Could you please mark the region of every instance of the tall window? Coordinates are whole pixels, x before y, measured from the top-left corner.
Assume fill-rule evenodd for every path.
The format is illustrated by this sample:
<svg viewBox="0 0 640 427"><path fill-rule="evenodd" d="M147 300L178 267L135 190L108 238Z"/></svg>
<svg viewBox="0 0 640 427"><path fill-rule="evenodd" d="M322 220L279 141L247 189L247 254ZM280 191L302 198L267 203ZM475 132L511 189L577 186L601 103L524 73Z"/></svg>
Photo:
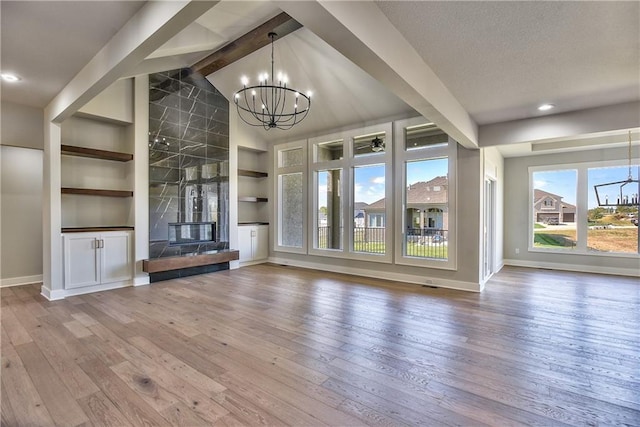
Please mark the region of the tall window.
<svg viewBox="0 0 640 427"><path fill-rule="evenodd" d="M386 177L384 164L376 164L374 165L359 166L353 168L353 197L356 205L365 205L365 222L363 226L353 225L353 252L384 254L386 250L386 198L385 185Z"/></svg>
<svg viewBox="0 0 640 427"><path fill-rule="evenodd" d="M624 184L629 176L629 166L615 166L613 167L589 168L587 172L588 176L588 212L587 219L589 226L587 234L587 250L591 252L605 253L609 252L624 253L639 253L638 238L638 197L640 189L637 183ZM638 180L640 166L631 167L631 178ZM595 191L597 185L600 193L600 203L607 206L599 206ZM618 184L605 185L614 182Z"/></svg>
<svg viewBox="0 0 640 427"><path fill-rule="evenodd" d="M396 263L403 264L447 268L455 268L455 227L455 187L454 183L456 150L457 143L449 139L448 135L431 123L415 119L397 125L395 133L404 135L404 141L396 149L396 156L403 166L397 169L397 180L403 190L396 192L396 204L402 207L402 213L398 221L398 231Z"/></svg>
<svg viewBox="0 0 640 427"><path fill-rule="evenodd" d="M342 169L321 170L316 173L317 181L315 191L317 198L317 204L315 238L315 247L319 249L342 249L343 235L343 226L342 179Z"/></svg>
<svg viewBox="0 0 640 427"><path fill-rule="evenodd" d="M576 220L577 170L571 169L533 172L532 177L533 189L532 196L533 248L559 249L564 250L576 248L577 240L577 231Z"/></svg>
<svg viewBox="0 0 640 427"><path fill-rule="evenodd" d="M537 251L569 251L576 254L636 256L640 253L638 238L640 232L637 225L638 217L638 196L640 189L637 182L626 183L629 177L629 168L625 161L605 161L596 163L584 163L551 167L530 167L531 210L530 249ZM631 164L631 180L637 180L640 170L637 159Z"/></svg>
<svg viewBox="0 0 640 427"><path fill-rule="evenodd" d="M305 252L306 200L306 144L300 142L283 145L277 148L275 157L276 181L276 195L277 199L275 215L277 219L276 228L276 245L278 250L292 252Z"/></svg>

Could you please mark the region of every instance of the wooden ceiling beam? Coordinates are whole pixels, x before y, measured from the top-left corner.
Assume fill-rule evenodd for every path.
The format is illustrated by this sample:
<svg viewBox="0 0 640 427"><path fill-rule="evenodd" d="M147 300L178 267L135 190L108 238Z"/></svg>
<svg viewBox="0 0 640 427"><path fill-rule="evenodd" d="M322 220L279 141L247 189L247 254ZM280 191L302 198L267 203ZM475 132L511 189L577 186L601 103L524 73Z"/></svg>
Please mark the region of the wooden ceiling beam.
<svg viewBox="0 0 640 427"><path fill-rule="evenodd" d="M193 72L201 74L203 76L207 76L244 57L269 44L270 40L268 36L269 32L274 32L278 34L278 38L282 38L303 26L287 14L283 12L223 47L195 64L191 67Z"/></svg>

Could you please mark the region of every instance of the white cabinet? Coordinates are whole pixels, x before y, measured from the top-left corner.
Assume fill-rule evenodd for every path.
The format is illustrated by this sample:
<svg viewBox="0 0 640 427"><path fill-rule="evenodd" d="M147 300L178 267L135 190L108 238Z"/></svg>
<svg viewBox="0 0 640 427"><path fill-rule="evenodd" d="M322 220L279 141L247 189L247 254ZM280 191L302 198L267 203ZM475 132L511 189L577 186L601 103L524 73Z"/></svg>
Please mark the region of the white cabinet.
<svg viewBox="0 0 640 427"><path fill-rule="evenodd" d="M132 280L131 232L119 231L117 232L87 233L63 233L64 265L64 281L65 289L71 289Z"/></svg>
<svg viewBox="0 0 640 427"><path fill-rule="evenodd" d="M268 247L268 225L241 225L238 227L239 233L239 261L244 264L255 263L267 259L269 254Z"/></svg>

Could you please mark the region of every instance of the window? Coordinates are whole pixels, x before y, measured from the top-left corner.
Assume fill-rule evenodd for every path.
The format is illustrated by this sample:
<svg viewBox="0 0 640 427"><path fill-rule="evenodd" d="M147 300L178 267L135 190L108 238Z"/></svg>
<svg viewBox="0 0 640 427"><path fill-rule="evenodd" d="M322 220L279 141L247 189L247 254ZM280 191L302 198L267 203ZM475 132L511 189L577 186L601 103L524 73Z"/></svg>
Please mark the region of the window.
<svg viewBox="0 0 640 427"><path fill-rule="evenodd" d="M576 248L577 238L576 216L577 170L572 169L554 170L534 172L532 176L533 186L533 202L532 206L533 230L533 247L538 248L556 249L563 250Z"/></svg>
<svg viewBox="0 0 640 427"><path fill-rule="evenodd" d="M364 208L366 220L364 227L358 227L354 224L352 237L353 241L353 252L382 254L386 253L386 244L385 215L386 217L385 165L378 164L376 165L370 165L354 167L353 172L354 177L352 194L356 205L366 205Z"/></svg>
<svg viewBox="0 0 640 427"><path fill-rule="evenodd" d="M448 255L449 225L448 198L448 158L407 161L406 166L405 208L406 222L407 228L405 233L404 252L406 256L447 260Z"/></svg>
<svg viewBox="0 0 640 427"><path fill-rule="evenodd" d="M539 251L561 251L582 254L596 255L637 256L639 252L637 219L638 213L637 197L639 190L637 183L624 184L629 177L629 168L625 161L605 161L596 163L588 163L550 167L530 167L531 197L530 250ZM631 170L632 179L638 179L639 170L638 161L634 160Z"/></svg>
<svg viewBox="0 0 640 427"><path fill-rule="evenodd" d="M312 194L309 203L312 208L312 225L308 231L313 243L309 249L310 254L363 260L372 259L382 262L391 262L392 226L393 222L389 220L393 207L393 203L385 203L392 191L387 174L391 169L391 123L309 139L309 146L313 153L309 167L313 181L310 187Z"/></svg>
<svg viewBox="0 0 640 427"><path fill-rule="evenodd" d="M396 241L396 263L401 264L455 269L455 209L455 187L454 183L456 151L457 143L449 139L448 135L430 123L421 123L419 118L396 124L396 134L404 135L404 144L396 147L396 156L402 166L397 168L396 179L402 191L397 191L396 204L401 207L401 214L397 222L398 237Z"/></svg>
<svg viewBox="0 0 640 427"><path fill-rule="evenodd" d="M455 186L457 143L423 117L339 132L294 143L281 144L274 147L275 185L274 217L276 221L276 251L303 253L321 256L447 269L456 269ZM400 141L394 141L392 135L399 135Z"/></svg>
<svg viewBox="0 0 640 427"><path fill-rule="evenodd" d="M342 185L342 169L335 169L331 170L316 171L316 185L315 189L317 210L316 215L316 226L314 240L315 244L314 247L318 249L342 249L343 235L343 200L341 187Z"/></svg>
<svg viewBox="0 0 640 427"><path fill-rule="evenodd" d="M280 200L280 207L279 205L281 231L280 236L280 245L293 247L302 248L303 244L303 208L304 204L303 195L303 173L294 173L292 174L283 174L279 176Z"/></svg>
<svg viewBox="0 0 640 427"><path fill-rule="evenodd" d="M587 172L588 176L588 208L587 219L588 223L587 240L587 250L591 252L605 253L609 252L622 253L638 253L638 197L639 189L637 183L624 183L629 177L629 166L614 166L616 167L589 168ZM638 179L640 167L631 168L631 179ZM597 185L601 204L611 206L599 206L595 190ZM605 185L614 182L618 184Z"/></svg>
<svg viewBox="0 0 640 427"><path fill-rule="evenodd" d="M277 251L306 253L306 199L307 195L306 186L306 142L295 142L276 147L275 156L275 168L276 174L275 185L276 203L274 203L274 218L276 218L275 231L276 235L275 244Z"/></svg>

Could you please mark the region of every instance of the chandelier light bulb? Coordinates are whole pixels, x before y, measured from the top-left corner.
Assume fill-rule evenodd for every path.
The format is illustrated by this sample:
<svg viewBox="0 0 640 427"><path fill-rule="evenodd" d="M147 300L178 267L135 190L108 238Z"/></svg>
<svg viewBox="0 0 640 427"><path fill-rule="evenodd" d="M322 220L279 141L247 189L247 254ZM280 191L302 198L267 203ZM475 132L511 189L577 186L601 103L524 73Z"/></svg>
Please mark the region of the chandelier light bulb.
<svg viewBox="0 0 640 427"><path fill-rule="evenodd" d="M311 98L313 93L312 91L308 91L307 94L308 97Z"/></svg>
<svg viewBox="0 0 640 427"><path fill-rule="evenodd" d="M241 83L244 85L242 86L247 86L249 84L249 80L247 76L242 76L241 79Z"/></svg>
<svg viewBox="0 0 640 427"><path fill-rule="evenodd" d="M234 96L236 100L240 98L240 94L238 93L236 93L235 96Z"/></svg>
<svg viewBox="0 0 640 427"><path fill-rule="evenodd" d="M251 93L254 98L256 95L256 91L254 90L253 89Z"/></svg>
<svg viewBox="0 0 640 427"><path fill-rule="evenodd" d="M265 106L263 103L262 105L262 110L266 109L265 108Z"/></svg>
<svg viewBox="0 0 640 427"><path fill-rule="evenodd" d="M297 92L295 92L295 98L297 99L299 97L299 93Z"/></svg>

